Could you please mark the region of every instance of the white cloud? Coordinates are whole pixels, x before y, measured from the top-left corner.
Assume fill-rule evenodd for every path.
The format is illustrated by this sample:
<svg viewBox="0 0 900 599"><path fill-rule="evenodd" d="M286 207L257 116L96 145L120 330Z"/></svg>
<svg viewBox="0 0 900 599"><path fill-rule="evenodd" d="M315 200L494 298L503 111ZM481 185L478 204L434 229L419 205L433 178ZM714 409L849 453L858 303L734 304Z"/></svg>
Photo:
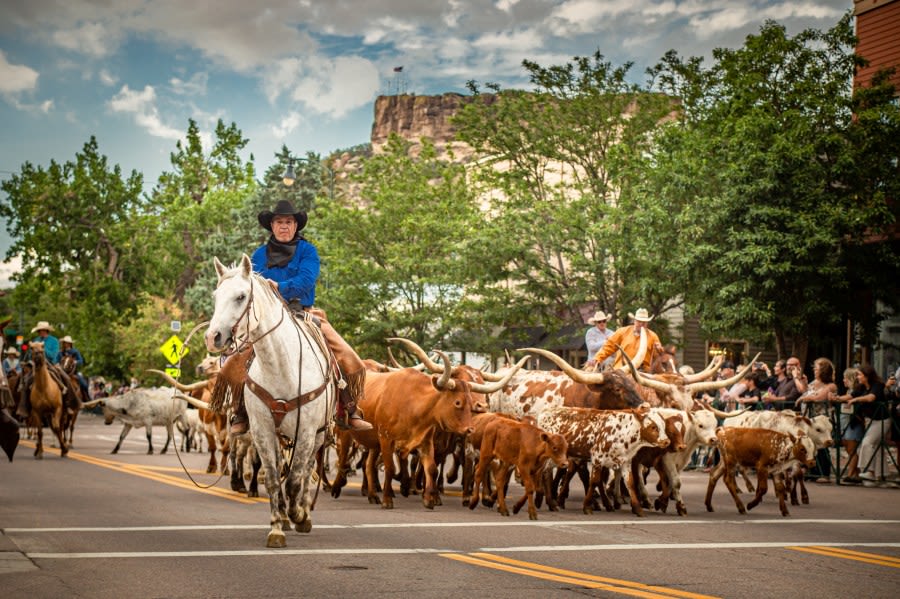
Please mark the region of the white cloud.
<svg viewBox="0 0 900 599"><path fill-rule="evenodd" d="M282 140L299 127L303 121L301 115L295 111L291 111L288 115L281 120L278 124L271 127L272 134L278 139Z"/></svg>
<svg viewBox="0 0 900 599"><path fill-rule="evenodd" d="M148 85L141 91L133 91L125 84L118 93L108 103L111 110L133 115L135 123L147 131L150 135L166 139L179 140L182 136L182 132L162 123L156 104L156 94L154 88Z"/></svg>
<svg viewBox="0 0 900 599"><path fill-rule="evenodd" d="M329 60L318 60L309 65L309 69L305 77L297 82L291 94L292 99L317 113L330 116L335 119L340 118L350 111L373 101L378 92L380 83L377 67L368 60L353 55Z"/></svg>
<svg viewBox="0 0 900 599"><path fill-rule="evenodd" d="M15 274L22 272L21 256L15 256L7 261L0 263L0 289L7 289L14 286L14 284L11 280L11 277Z"/></svg>
<svg viewBox="0 0 900 599"><path fill-rule="evenodd" d="M102 58L109 55L119 44L122 33L118 30L109 30L104 23L96 22L82 23L79 27L72 29L61 29L52 33L51 38L54 43L60 47L96 58Z"/></svg>
<svg viewBox="0 0 900 599"><path fill-rule="evenodd" d="M104 85L111 86L115 85L118 79L105 69L101 69L98 74L99 79Z"/></svg>
<svg viewBox="0 0 900 599"><path fill-rule="evenodd" d="M502 51L514 51L519 52L541 47L543 40L542 36L534 30L522 30L518 31L498 32L489 33L481 36L471 44L475 47L483 50Z"/></svg>
<svg viewBox="0 0 900 599"><path fill-rule="evenodd" d="M497 0L495 3L496 9L509 13L515 5L519 3L519 0Z"/></svg>
<svg viewBox="0 0 900 599"><path fill-rule="evenodd" d="M25 92L36 90L39 73L27 66L10 64L7 60L4 52L0 49L0 94L7 95L19 94Z"/></svg>
<svg viewBox="0 0 900 599"><path fill-rule="evenodd" d="M378 67L369 60L356 56L331 58L309 57L304 60L293 58L278 61L263 78L263 86L269 102L274 104L280 96L287 94L290 99L304 107L301 112L309 111L336 119L357 108L371 102L378 93L380 82Z"/></svg>
<svg viewBox="0 0 900 599"><path fill-rule="evenodd" d="M169 83L174 94L196 97L199 96L205 96L207 91L208 77L208 73L195 73L190 79L186 81L176 77L171 78Z"/></svg>

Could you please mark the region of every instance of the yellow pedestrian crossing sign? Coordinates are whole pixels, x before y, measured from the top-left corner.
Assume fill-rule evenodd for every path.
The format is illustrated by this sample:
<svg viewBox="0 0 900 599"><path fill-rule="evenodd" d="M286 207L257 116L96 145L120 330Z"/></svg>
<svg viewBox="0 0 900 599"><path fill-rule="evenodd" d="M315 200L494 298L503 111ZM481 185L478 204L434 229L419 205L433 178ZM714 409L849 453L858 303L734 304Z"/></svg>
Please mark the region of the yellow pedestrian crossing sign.
<svg viewBox="0 0 900 599"><path fill-rule="evenodd" d="M166 367L165 370L166 373L174 378L180 378L181 374L181 369L176 367Z"/></svg>
<svg viewBox="0 0 900 599"><path fill-rule="evenodd" d="M159 349L171 364L177 364L181 358L189 353L189 348L184 346L182 342L178 336L173 334Z"/></svg>

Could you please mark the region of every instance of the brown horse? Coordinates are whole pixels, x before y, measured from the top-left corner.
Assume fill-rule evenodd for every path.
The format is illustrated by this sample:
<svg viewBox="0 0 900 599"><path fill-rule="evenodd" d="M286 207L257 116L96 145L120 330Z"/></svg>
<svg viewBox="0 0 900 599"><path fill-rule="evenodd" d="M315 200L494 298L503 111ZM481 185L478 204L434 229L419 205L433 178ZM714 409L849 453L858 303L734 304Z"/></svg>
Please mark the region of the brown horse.
<svg viewBox="0 0 900 599"><path fill-rule="evenodd" d="M31 411L28 423L37 428L37 445L34 455L36 459L43 459L43 425L45 416L53 433L57 436L60 445L61 457L65 457L68 451L63 432L66 424L66 413L63 407L63 395L60 387L49 372L49 367L44 352L44 343L34 341L31 345L34 368L34 378L31 390Z"/></svg>
<svg viewBox="0 0 900 599"><path fill-rule="evenodd" d="M70 355L62 356L58 366L63 370L67 379L66 382L70 392L76 399L64 402L67 425L63 431L69 447L73 447L73 437L75 424L81 409L81 405L91 399L90 397L85 397L79 382L77 374L77 362L74 357Z"/></svg>

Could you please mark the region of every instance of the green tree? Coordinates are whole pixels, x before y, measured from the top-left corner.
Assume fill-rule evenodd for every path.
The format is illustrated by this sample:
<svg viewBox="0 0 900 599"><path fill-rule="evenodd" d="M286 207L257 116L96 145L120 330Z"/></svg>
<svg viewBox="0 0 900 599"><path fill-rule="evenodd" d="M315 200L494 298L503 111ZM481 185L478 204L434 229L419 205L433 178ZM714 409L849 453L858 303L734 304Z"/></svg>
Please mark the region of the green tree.
<svg viewBox="0 0 900 599"><path fill-rule="evenodd" d="M0 216L6 218L13 243L7 253L7 258L18 255L22 261L22 272L14 276L17 285L12 294L14 304L20 308L27 334L36 320L48 320L62 327L57 333L71 335L85 355L87 372L115 372L123 367L110 342L112 325L133 315L139 292L152 277L153 259L148 259L146 249L135 242L139 231L153 227L153 218L145 213L145 205L141 197L142 176L133 171L126 179L118 166L110 166L107 158L100 153L97 141L93 136L72 161L61 164L53 160L47 169L25 162L20 172L1 184L7 196L0 204Z"/></svg>
<svg viewBox="0 0 900 599"><path fill-rule="evenodd" d="M172 171L161 174L151 195L153 204L161 217L161 225L156 238L147 242L167 254L166 259L170 272L179 272L174 283L173 295L180 303L198 276L198 266L212 256L205 256L202 249L203 241L213 230L230 226L231 210L241 204L245 197L255 191L255 175L252 160L245 165L238 153L249 143L234 123L226 127L221 120L217 123L213 142L208 154L204 150L199 129L195 121L190 119L185 143L179 142L171 155Z"/></svg>
<svg viewBox="0 0 900 599"><path fill-rule="evenodd" d="M854 124L851 82L859 58L853 53L855 43L849 14L827 33L808 29L791 38L783 26L769 21L739 49L714 49L715 64L706 71L699 59L682 60L670 52L652 72L661 89L684 100L683 120L669 126L657 139L645 171L646 195L655 194L668 206L680 240L669 271L685 284L686 306L710 333L762 341L773 334L780 355L795 353L804 360L810 337L839 321L846 307L852 268L847 260L848 241L861 239L867 229L891 222L883 196L872 198L878 175L898 152L897 137L877 156L863 154L859 138L886 141L865 118ZM860 168L865 159L883 164ZM865 172L866 183L852 180ZM888 109L883 101L878 103L879 112Z"/></svg>
<svg viewBox="0 0 900 599"><path fill-rule="evenodd" d="M667 219L657 220L651 230L635 225L635 204L621 205L621 198L633 195L631 188L639 184L638 167L652 140L652 133L674 108L670 98L649 92L627 81L631 63L616 68L598 52L590 57L576 57L569 64L544 68L527 60L523 64L534 87L534 91L501 90L495 85L488 85L496 94L480 94L476 84L469 84L475 95L455 119L459 139L474 147L479 156L474 177L489 205L490 221L472 245L473 262L485 268L476 290L484 314L498 310L493 319L508 324L582 324L581 308L595 301L607 312L619 313L640 303L657 313L676 304L677 291L670 281L657 276L664 268L667 253L649 251L638 256L634 243L641 243L652 250L656 232L667 227Z"/></svg>
<svg viewBox="0 0 900 599"><path fill-rule="evenodd" d="M468 189L464 168L438 159L432 144L424 140L419 157L409 156L409 144L392 134L383 153L365 160L359 178L361 187L360 204L322 198L310 222L310 239L317 245L323 265L316 303L327 310L330 320L363 356L380 356L386 337L399 335L413 339L424 346L439 345L463 318L459 312L466 266L462 258L464 247L473 230L484 223Z"/></svg>

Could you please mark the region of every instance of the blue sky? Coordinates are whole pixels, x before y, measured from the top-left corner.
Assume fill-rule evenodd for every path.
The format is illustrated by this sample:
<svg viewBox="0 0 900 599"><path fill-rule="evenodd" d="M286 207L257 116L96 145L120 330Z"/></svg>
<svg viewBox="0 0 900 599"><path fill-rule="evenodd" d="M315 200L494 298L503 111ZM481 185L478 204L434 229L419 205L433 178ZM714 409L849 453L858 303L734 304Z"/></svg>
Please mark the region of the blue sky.
<svg viewBox="0 0 900 599"><path fill-rule="evenodd" d="M0 35L0 178L7 178L26 162L41 166L71 160L93 134L112 164L144 173L147 191L169 164L169 156L193 117L207 140L218 119L236 123L248 139L258 172L266 169L283 143L298 155L310 151L324 154L370 140L374 98L387 92L399 65L408 91L419 95L464 92L467 79L524 88L523 58L548 66L599 51L615 65L634 62L631 73L635 81L670 48L685 56L709 56L714 47L738 47L768 19L780 22L792 35L805 28L830 29L852 5L852 0L449 0L444 2L411 0L4 0ZM0 288L16 262L16 258L0 267ZM0 229L0 252L5 253L11 243L4 227Z"/></svg>

